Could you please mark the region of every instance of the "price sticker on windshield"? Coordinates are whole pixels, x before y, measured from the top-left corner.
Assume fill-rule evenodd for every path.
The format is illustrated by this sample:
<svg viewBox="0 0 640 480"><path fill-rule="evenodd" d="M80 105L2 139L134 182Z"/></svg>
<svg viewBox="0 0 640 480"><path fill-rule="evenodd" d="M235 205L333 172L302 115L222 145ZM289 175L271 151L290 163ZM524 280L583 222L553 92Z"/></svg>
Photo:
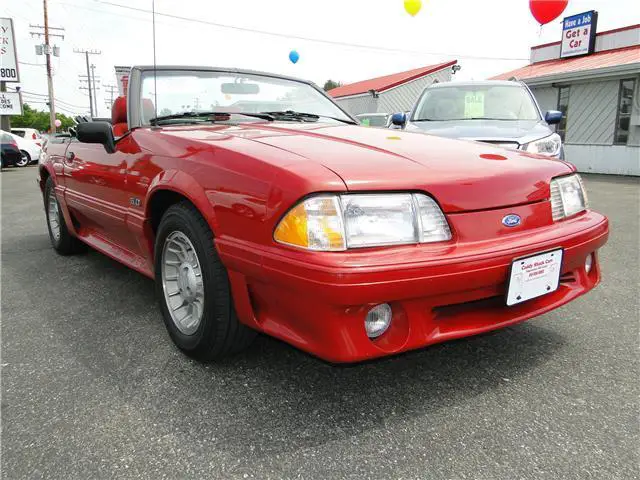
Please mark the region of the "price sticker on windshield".
<svg viewBox="0 0 640 480"><path fill-rule="evenodd" d="M473 118L484 117L484 92L466 92L465 99L464 118Z"/></svg>

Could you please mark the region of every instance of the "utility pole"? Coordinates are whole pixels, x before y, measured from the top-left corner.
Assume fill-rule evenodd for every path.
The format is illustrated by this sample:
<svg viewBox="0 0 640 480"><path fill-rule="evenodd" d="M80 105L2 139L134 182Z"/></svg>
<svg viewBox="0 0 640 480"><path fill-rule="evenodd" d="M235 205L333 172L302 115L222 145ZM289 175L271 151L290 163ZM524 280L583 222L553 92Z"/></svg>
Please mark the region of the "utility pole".
<svg viewBox="0 0 640 480"><path fill-rule="evenodd" d="M95 82L95 65L91 63L90 69L91 67L91 84L93 89L94 95L94 99L93 97L95 108L96 117L98 115L97 98L97 94Z"/></svg>
<svg viewBox="0 0 640 480"><path fill-rule="evenodd" d="M90 113L91 117L94 117L94 107L92 90L91 73L90 68L89 55L97 55L101 54L101 51L97 50L78 49L74 49L74 53L80 53L85 55L87 76L88 84L89 95L90 107Z"/></svg>
<svg viewBox="0 0 640 480"><path fill-rule="evenodd" d="M64 28L59 28L49 27L48 18L48 11L47 0L43 0L44 26L30 25L30 28L43 29L44 33L31 31L31 35L44 35L45 44L44 45L44 53L46 57L46 64L48 84L48 89L50 116L50 125L51 133L56 133L56 127L55 123L56 119L54 91L52 74L51 61L52 50L50 44L49 37L60 37L64 40L64 35L60 34L50 33L49 30L59 30L64 31Z"/></svg>
<svg viewBox="0 0 640 480"><path fill-rule="evenodd" d="M111 109L115 99L114 93L118 92L118 87L115 85L110 85L104 84L103 87L104 87L105 97L105 104L109 110L110 109ZM106 97L107 93L111 96L108 100Z"/></svg>
<svg viewBox="0 0 640 480"><path fill-rule="evenodd" d="M92 117L97 116L98 112L97 105L97 92L100 88L95 85L100 83L100 78L92 74L92 77L88 77L85 75L78 75L79 82L81 83L80 90L88 90L90 97L90 105L92 108L90 113Z"/></svg>

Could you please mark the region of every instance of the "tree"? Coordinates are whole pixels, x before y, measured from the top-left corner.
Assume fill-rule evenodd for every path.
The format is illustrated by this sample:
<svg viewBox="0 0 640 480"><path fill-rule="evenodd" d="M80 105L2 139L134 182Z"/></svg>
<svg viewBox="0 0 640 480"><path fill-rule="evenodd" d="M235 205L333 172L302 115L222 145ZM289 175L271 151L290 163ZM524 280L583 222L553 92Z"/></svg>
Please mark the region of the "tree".
<svg viewBox="0 0 640 480"><path fill-rule="evenodd" d="M323 87L324 91L328 91L334 88L336 88L342 85L342 83L340 82L334 81L330 79L326 81Z"/></svg>
<svg viewBox="0 0 640 480"><path fill-rule="evenodd" d="M44 133L50 129L50 117L49 112L36 110L25 103L23 106L23 115L16 115L11 117L11 123L12 127L19 127L34 128ZM56 116L62 123L58 130L67 130L75 125L76 122L70 117L63 114L57 113Z"/></svg>
<svg viewBox="0 0 640 480"><path fill-rule="evenodd" d="M159 114L161 116L167 116L172 114L172 111L166 107L162 109Z"/></svg>

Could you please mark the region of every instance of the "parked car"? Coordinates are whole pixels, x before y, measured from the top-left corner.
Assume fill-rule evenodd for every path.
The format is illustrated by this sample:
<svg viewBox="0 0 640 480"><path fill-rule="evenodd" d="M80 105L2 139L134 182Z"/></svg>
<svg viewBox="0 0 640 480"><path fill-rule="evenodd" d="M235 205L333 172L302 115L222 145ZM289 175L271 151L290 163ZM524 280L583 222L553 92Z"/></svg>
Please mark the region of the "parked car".
<svg viewBox="0 0 640 480"><path fill-rule="evenodd" d="M9 134L3 131L0 131L1 155L1 160L0 167L3 168L10 166L15 166L21 161L22 155L14 138Z"/></svg>
<svg viewBox="0 0 640 480"><path fill-rule="evenodd" d="M561 121L562 113L554 110L547 112L543 115L533 95L523 82L509 81L475 81L471 82L453 82L435 83L425 89L409 115L395 114L391 121L409 131L422 132L440 136L481 141L508 148L513 148L556 158L564 158L564 151L561 139L551 126Z"/></svg>
<svg viewBox="0 0 640 480"><path fill-rule="evenodd" d="M355 115L361 125L375 127L388 128L390 124L391 118L391 114L387 113L362 113L364 114Z"/></svg>
<svg viewBox="0 0 640 480"><path fill-rule="evenodd" d="M21 153L21 159L15 166L23 167L39 161L42 150L40 144L35 142L34 140L23 138L22 136L4 131L2 132L13 137L16 142Z"/></svg>
<svg viewBox="0 0 640 480"><path fill-rule="evenodd" d="M38 146L42 146L42 134L38 130L31 128L26 128L16 127L11 129L11 133L19 136L28 140L33 140Z"/></svg>
<svg viewBox="0 0 640 480"><path fill-rule="evenodd" d="M548 157L422 134L362 127L313 83L266 73L195 67L133 67L127 97L115 101L111 122L79 122L76 139L63 144L50 144L38 172L52 248L66 256L87 244L154 280L162 316L173 342L186 353L198 359L218 358L245 349L258 330L332 362L352 362L379 357L509 326L559 307L596 287L600 280L598 251L608 239L608 218L588 208L584 185L572 165ZM286 99L286 110L224 113L220 108L242 97L267 103ZM197 97L206 105L217 105L215 112L181 111L185 98Z"/></svg>

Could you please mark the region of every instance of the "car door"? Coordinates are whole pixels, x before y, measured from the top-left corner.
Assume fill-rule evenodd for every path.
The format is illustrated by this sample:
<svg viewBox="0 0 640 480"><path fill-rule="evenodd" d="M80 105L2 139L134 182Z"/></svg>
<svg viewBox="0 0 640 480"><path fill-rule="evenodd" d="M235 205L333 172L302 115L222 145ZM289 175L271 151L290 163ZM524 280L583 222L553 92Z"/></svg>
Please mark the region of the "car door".
<svg viewBox="0 0 640 480"><path fill-rule="evenodd" d="M115 153L108 153L102 145L74 142L69 145L64 160L65 198L69 208L79 224L79 235L97 235L133 253L138 253L138 244L125 224L129 202L126 190L127 168L140 154L139 148L131 148L131 142L124 138L117 142Z"/></svg>

